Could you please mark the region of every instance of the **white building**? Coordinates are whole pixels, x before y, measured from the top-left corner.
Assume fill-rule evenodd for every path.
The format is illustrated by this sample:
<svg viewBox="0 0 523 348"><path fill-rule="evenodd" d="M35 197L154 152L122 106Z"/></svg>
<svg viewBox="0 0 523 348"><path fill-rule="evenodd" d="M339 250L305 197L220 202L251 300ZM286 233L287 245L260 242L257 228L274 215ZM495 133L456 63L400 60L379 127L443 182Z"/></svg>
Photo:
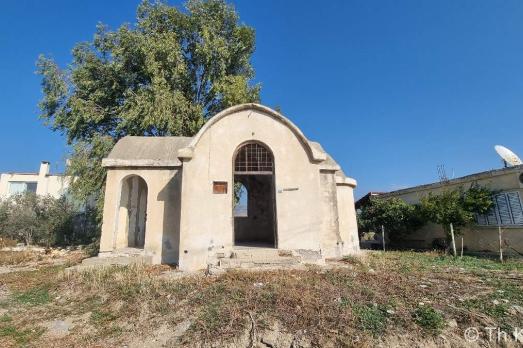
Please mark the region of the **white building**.
<svg viewBox="0 0 523 348"><path fill-rule="evenodd" d="M102 164L107 170L104 211L100 248L101 256L138 255L149 263L176 263L181 270L193 270L216 267L255 266L259 264L251 260L262 258L262 263L280 265L288 261L318 262L359 252L359 244L353 193L357 181L346 176L339 166L323 149L320 144L308 140L291 121L272 109L256 104L243 104L226 109L209 120L194 137L144 137L130 136L120 139ZM234 208L237 204L234 193L237 186L243 187L246 194L243 211L239 212Z"/></svg>
<svg viewBox="0 0 523 348"><path fill-rule="evenodd" d="M70 182L69 178L62 174L50 174L50 163L46 161L42 161L40 165L39 172L33 173L4 173L0 174L0 199L5 199L12 195L29 191L43 196L48 195L58 198L66 192Z"/></svg>

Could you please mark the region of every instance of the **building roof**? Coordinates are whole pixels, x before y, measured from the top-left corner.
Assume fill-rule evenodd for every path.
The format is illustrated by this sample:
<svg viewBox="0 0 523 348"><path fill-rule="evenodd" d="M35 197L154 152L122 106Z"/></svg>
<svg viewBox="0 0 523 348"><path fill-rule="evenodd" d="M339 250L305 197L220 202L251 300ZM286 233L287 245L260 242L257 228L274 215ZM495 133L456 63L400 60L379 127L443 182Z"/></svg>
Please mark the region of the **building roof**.
<svg viewBox="0 0 523 348"><path fill-rule="evenodd" d="M355 206L357 210L358 209L369 203L371 198L379 196L383 194L383 192L368 192L367 194L360 198L355 202Z"/></svg>
<svg viewBox="0 0 523 348"><path fill-rule="evenodd" d="M107 167L177 167L182 165L181 159L188 159L192 157L194 148L204 133L214 124L224 117L245 110L255 110L263 113L285 124L300 140L312 161L319 164L319 170L335 171L337 184L356 187L356 180L347 177L333 158L327 154L319 143L308 140L295 124L279 113L262 105L250 103L231 107L210 118L194 137L175 137L171 136L163 137L126 136L117 142L107 158L102 160L102 166Z"/></svg>
<svg viewBox="0 0 523 348"><path fill-rule="evenodd" d="M382 195L388 196L392 196L411 192L427 190L445 186L449 185L453 185L471 182L482 179L485 179L490 177L494 177L511 173L517 173L523 171L523 165L519 165L515 166L490 170L472 174L461 177L456 178L441 182L437 182L415 186L398 190L387 192Z"/></svg>
<svg viewBox="0 0 523 348"><path fill-rule="evenodd" d="M136 166L161 166L172 167L181 166L181 162L178 157L178 151L188 145L192 138L190 137L168 136L163 137L127 136L117 142L108 156L102 162L102 166L107 167Z"/></svg>

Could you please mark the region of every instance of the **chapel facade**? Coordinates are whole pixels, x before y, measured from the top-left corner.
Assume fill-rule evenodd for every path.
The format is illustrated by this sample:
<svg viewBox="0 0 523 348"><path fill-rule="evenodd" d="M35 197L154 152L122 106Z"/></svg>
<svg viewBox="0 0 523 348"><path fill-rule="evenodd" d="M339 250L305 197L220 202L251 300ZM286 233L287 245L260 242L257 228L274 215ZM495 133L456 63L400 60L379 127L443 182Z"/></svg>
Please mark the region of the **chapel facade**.
<svg viewBox="0 0 523 348"><path fill-rule="evenodd" d="M298 255L305 262L322 262L327 258L338 257L359 252L359 245L353 192L357 181L346 176L339 166L318 143L309 141L293 123L276 111L258 104L243 104L226 109L212 117L194 137L142 137L128 136L119 140L102 164L107 170L107 177L100 249L100 256L130 249L147 256L151 263L177 264L181 270L191 271L205 268L231 256L236 248L259 248L276 249Z"/></svg>

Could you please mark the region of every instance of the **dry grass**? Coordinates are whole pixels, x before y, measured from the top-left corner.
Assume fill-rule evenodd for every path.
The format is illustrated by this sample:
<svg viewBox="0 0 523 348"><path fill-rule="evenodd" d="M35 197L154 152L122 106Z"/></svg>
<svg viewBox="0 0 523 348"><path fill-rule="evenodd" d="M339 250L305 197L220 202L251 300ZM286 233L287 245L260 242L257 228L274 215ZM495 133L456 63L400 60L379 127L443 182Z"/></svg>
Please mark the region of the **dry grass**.
<svg viewBox="0 0 523 348"><path fill-rule="evenodd" d="M17 241L12 239L0 237L0 248L9 247L14 247L17 243Z"/></svg>
<svg viewBox="0 0 523 348"><path fill-rule="evenodd" d="M43 254L27 251L2 251L0 254L0 266L13 265L20 265L43 260Z"/></svg>
<svg viewBox="0 0 523 348"><path fill-rule="evenodd" d="M424 340L438 341L439 333L444 331L446 336L461 337L463 329L469 326L494 325L505 327L522 326L523 318L509 309L514 305L523 306L523 262L513 262L501 265L493 261L468 258L456 260L436 254L404 253L372 253L364 258L349 258L330 267L311 267L306 270L290 270L255 272L234 271L218 276L198 275L176 279L161 276L167 268L133 266L100 269L82 273L64 274L61 267L44 267L36 272L18 272L5 275L1 282L10 290L10 296L0 305L8 310L9 323L0 323L0 329L7 326L19 333L43 327L40 323L66 317L83 318L84 322L76 327L65 337L55 337L45 332L31 337L30 343L35 345L72 346L112 346L126 344L131 340L152 335L164 324L172 328L188 318L192 321L190 328L172 344L192 346L215 342L229 342L250 330L253 321L259 333L279 322L282 332L293 334L304 333L315 346L370 346L397 337L402 337L401 344L407 345ZM2 336L0 330L0 344L17 345L16 337L12 335ZM459 328L448 328L445 323L452 318L458 322Z"/></svg>
<svg viewBox="0 0 523 348"><path fill-rule="evenodd" d="M82 259L86 257L85 253L81 251L77 251L60 253L55 250L50 250L46 253L38 251L26 250L28 251L0 251L0 266L36 266L51 265L57 263L61 263L76 264Z"/></svg>

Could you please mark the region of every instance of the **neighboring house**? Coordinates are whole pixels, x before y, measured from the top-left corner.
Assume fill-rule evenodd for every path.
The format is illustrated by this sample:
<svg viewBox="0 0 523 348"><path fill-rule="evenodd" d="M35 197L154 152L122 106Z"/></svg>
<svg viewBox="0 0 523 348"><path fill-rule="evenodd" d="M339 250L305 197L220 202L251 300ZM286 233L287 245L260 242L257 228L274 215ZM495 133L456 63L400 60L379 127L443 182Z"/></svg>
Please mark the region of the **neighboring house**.
<svg viewBox="0 0 523 348"><path fill-rule="evenodd" d="M39 172L35 173L4 173L0 174L0 199L4 199L15 194L26 192L33 192L39 195L50 195L57 198L65 194L69 185L69 178L61 174L50 174L50 163L46 161L42 161L40 165Z"/></svg>
<svg viewBox="0 0 523 348"><path fill-rule="evenodd" d="M268 255L290 255L320 263L325 259L359 252L359 247L353 193L356 181L345 176L338 164L316 143L309 141L292 122L274 110L255 104L245 104L229 108L210 119L194 137L141 137L129 136L119 140L107 158L102 162L107 171L103 224L100 245L100 256L109 256L127 252L140 253L153 263L177 263L181 270L196 270L231 260L231 256L254 249L262 250ZM235 210L234 189L240 186L245 196L238 201L244 206Z"/></svg>
<svg viewBox="0 0 523 348"><path fill-rule="evenodd" d="M457 189L461 186L466 190L474 184L478 184L499 192L494 195L495 208L487 215L478 215L474 224L463 230L463 238L464 248L469 251L488 251L497 252L499 248L498 226L502 227L503 243L506 252L523 254L523 207L521 199L523 195L523 165L516 166L483 172L445 181L398 190L380 195L381 198L398 197L411 204L416 204L420 202L420 198L430 193L436 194L446 190ZM429 224L413 233L405 243L404 247L423 248L431 248L440 239L445 238L445 234L441 226L433 224ZM461 248L461 237L457 237L457 247Z"/></svg>

